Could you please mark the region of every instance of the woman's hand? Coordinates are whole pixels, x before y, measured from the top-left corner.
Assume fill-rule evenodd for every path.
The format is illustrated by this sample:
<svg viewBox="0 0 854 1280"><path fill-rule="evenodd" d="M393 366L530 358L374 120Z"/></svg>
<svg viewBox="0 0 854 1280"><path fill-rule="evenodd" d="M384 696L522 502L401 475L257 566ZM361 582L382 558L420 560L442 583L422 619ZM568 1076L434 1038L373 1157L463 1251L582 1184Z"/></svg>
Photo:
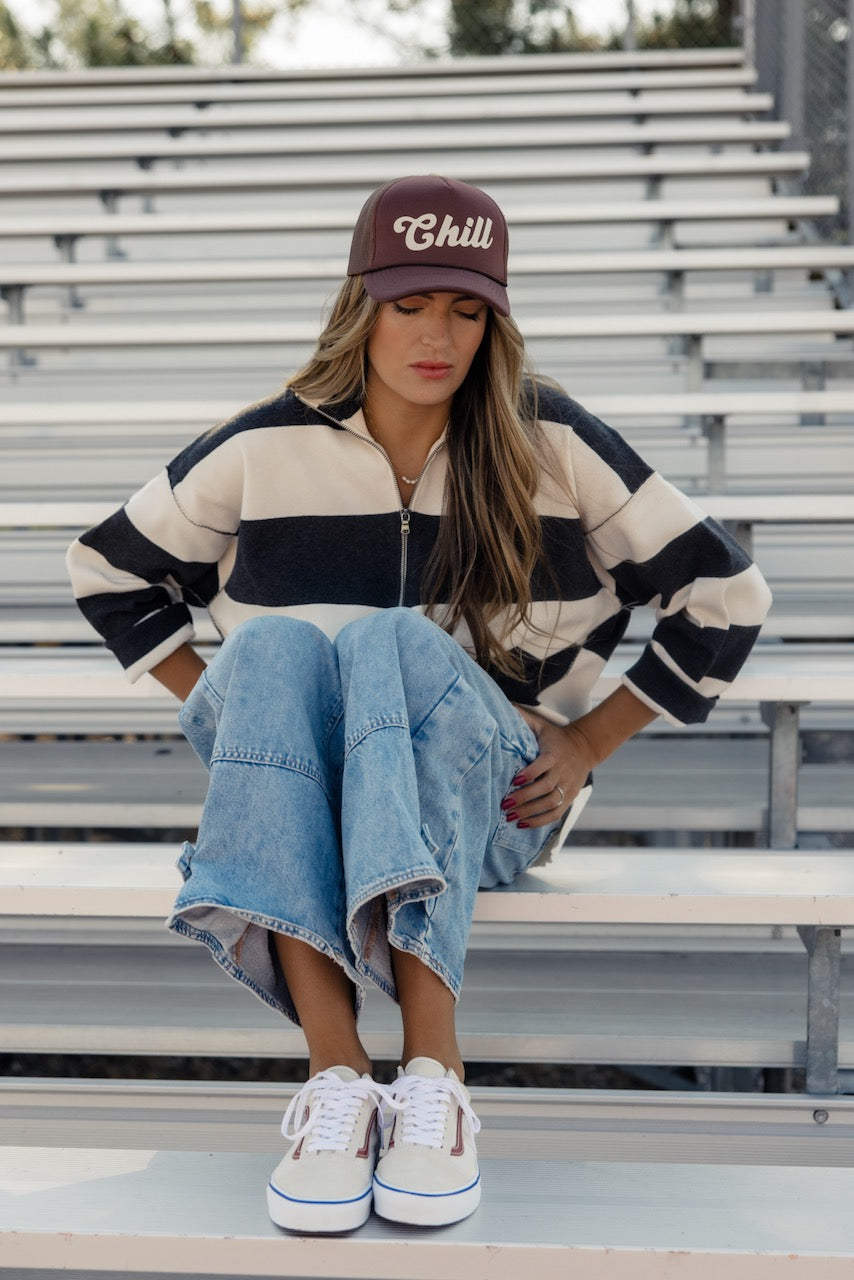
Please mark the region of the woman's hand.
<svg viewBox="0 0 854 1280"><path fill-rule="evenodd" d="M574 725L558 726L529 710L516 706L518 711L537 737L540 752L536 759L524 766L514 778L514 788L501 804L506 818L522 827L536 828L549 825L561 818L586 782L589 774L598 761L583 732Z"/></svg>
<svg viewBox="0 0 854 1280"><path fill-rule="evenodd" d="M623 743L655 719L657 714L624 685L620 685L594 708L566 726L557 726L529 709L517 706L519 712L536 735L540 750L538 757L521 769L514 780L512 790L501 804L508 821L517 821L519 826L540 827L553 823L564 814L585 783L590 772Z"/></svg>

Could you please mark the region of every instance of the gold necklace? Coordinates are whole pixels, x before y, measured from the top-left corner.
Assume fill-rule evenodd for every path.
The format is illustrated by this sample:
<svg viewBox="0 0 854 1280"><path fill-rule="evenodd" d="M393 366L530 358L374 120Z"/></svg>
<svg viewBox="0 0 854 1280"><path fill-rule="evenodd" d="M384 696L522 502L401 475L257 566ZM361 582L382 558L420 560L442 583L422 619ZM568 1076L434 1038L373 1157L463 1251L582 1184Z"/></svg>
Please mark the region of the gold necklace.
<svg viewBox="0 0 854 1280"><path fill-rule="evenodd" d="M381 447L391 463L391 459L387 448L380 437L376 433L372 420L365 403L363 403L362 408L364 419L370 435ZM429 452L428 456L415 478L411 478L403 473L395 472L396 476L404 483L414 487L420 480L426 468L429 457Z"/></svg>

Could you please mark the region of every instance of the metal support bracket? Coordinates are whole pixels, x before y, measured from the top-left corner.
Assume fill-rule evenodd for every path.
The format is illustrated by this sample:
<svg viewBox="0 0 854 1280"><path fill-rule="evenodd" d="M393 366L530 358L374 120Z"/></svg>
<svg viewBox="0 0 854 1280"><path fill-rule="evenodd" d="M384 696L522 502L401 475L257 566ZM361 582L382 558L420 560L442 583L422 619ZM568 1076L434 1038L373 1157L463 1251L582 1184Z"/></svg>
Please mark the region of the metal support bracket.
<svg viewBox="0 0 854 1280"><path fill-rule="evenodd" d="M669 311L681 311L684 307L684 287L685 273L680 269L666 272L663 294L666 300Z"/></svg>
<svg viewBox="0 0 854 1280"><path fill-rule="evenodd" d="M722 525L730 533L747 555L753 558L753 523L748 520L723 520Z"/></svg>
<svg viewBox="0 0 854 1280"><path fill-rule="evenodd" d="M664 250L674 249L675 245L675 222L671 219L667 218L660 221L657 233L653 239L653 243L658 247Z"/></svg>
<svg viewBox="0 0 854 1280"><path fill-rule="evenodd" d="M702 429L707 441L707 479L709 491L713 493L723 493L726 488L726 418L722 415L705 415L702 419Z"/></svg>
<svg viewBox="0 0 854 1280"><path fill-rule="evenodd" d="M767 846L776 849L793 849L797 847L797 812L798 770L800 761L799 714L801 703L765 702L759 704L763 722L770 727L767 820Z"/></svg>
<svg viewBox="0 0 854 1280"><path fill-rule="evenodd" d="M825 361L807 361L803 366L801 383L804 390L824 390L827 383L827 367ZM814 425L823 425L825 421L825 414L806 414L801 416L801 424L809 426Z"/></svg>
<svg viewBox="0 0 854 1280"><path fill-rule="evenodd" d="M107 214L112 215L116 214L119 209L120 191L105 189L99 192L101 202ZM108 233L105 239L105 256L109 259L122 259L127 256L120 246L116 236Z"/></svg>
<svg viewBox="0 0 854 1280"><path fill-rule="evenodd" d="M153 170L155 162L155 157L148 156L144 157L137 157L137 165L143 173L149 173ZM151 213L155 212L154 196L150 193L146 193L142 198L141 207L143 213Z"/></svg>
<svg viewBox="0 0 854 1280"><path fill-rule="evenodd" d="M56 234L54 238L54 242L60 254L62 261L70 265L76 263L76 247L79 236L72 234ZM82 308L85 304L76 286L72 285L67 289L67 303L70 308Z"/></svg>
<svg viewBox="0 0 854 1280"><path fill-rule="evenodd" d="M810 1094L837 1094L839 1089L838 1052L839 1041L841 930L837 928L817 926L798 927L798 933L806 948L808 957L807 1041L806 1050L806 1091Z"/></svg>
<svg viewBox="0 0 854 1280"><path fill-rule="evenodd" d="M25 286L18 284L0 286L0 297L8 305L8 320L11 325L24 326L25 322L24 308ZM36 358L23 347L10 348L9 355L9 365L18 368L32 366L37 363Z"/></svg>
<svg viewBox="0 0 854 1280"><path fill-rule="evenodd" d="M20 284L0 286L0 297L6 302L8 309L8 321L12 324L23 324L25 319L24 312L25 285Z"/></svg>
<svg viewBox="0 0 854 1280"><path fill-rule="evenodd" d="M684 336L684 348L687 358L686 381L686 390L691 391L698 391L702 390L704 376L703 343L702 335L692 334Z"/></svg>

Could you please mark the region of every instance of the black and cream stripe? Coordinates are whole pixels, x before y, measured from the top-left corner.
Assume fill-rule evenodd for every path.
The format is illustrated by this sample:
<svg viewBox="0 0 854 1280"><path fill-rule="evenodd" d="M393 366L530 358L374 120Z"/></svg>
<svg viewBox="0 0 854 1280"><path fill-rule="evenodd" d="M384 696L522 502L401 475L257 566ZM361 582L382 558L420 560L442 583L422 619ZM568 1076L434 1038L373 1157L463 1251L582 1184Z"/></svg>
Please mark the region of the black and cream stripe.
<svg viewBox="0 0 854 1280"><path fill-rule="evenodd" d="M69 569L79 607L134 680L194 635L190 605L205 606L223 636L248 617L273 612L310 620L332 637L346 622L375 610L395 606L419 607L421 576L441 519L446 459L443 441L435 446L407 511L401 511L396 481L388 459L371 438L357 404L312 407L288 390L248 409L198 438L110 518L81 536L68 551ZM638 696L674 723L702 722L751 649L771 599L761 576L735 541L692 502L646 465L618 434L559 391L540 390L540 418L567 476L563 486L544 476L537 500L551 572L536 575L531 623L510 633L505 642L523 655L526 677L515 681L496 676L510 698L572 717L585 710L593 684L623 634L632 608L650 604L658 616L653 638L624 678Z"/></svg>

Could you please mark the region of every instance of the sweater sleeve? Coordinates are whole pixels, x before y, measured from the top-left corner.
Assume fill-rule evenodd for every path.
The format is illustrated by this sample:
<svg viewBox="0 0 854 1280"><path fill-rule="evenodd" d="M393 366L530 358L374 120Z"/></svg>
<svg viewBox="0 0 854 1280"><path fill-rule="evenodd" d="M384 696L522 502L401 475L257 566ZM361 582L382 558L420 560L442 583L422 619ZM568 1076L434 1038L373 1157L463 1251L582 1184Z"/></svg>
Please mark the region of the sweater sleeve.
<svg viewBox="0 0 854 1280"><path fill-rule="evenodd" d="M735 679L756 640L772 599L761 573L733 537L694 502L649 467L614 430L584 412L574 424L571 445L573 484L591 560L624 609L646 604L655 610L656 624L650 641L622 680L644 702L674 725L704 722L723 690Z"/></svg>
<svg viewBox="0 0 854 1280"><path fill-rule="evenodd" d="M66 557L76 602L84 615L120 661L131 683L195 636L189 604L207 606L219 590L218 563L239 527L243 468L238 439L231 437L218 441L215 429L189 446L121 508L74 541Z"/></svg>

